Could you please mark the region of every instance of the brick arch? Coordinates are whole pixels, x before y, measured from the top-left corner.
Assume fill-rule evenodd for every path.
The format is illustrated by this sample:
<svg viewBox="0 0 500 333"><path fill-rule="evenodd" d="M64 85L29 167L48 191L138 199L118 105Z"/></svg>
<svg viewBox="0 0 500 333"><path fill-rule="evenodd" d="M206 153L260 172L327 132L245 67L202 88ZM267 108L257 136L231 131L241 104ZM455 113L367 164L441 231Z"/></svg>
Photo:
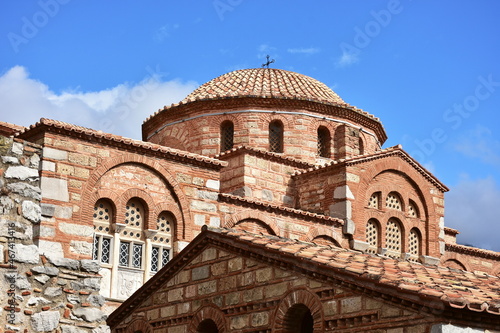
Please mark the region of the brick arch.
<svg viewBox="0 0 500 333"><path fill-rule="evenodd" d="M308 308L313 318L313 333L324 332L324 317L322 304L318 296L304 287L302 288L298 288L287 293L281 300L274 314L274 320L272 332L275 333L286 333L287 321L287 313L293 306L302 304Z"/></svg>
<svg viewBox="0 0 500 333"><path fill-rule="evenodd" d="M329 228L325 226L313 226L306 235L305 237L305 241L310 242L314 242L314 239L320 237L326 237L330 238L342 248L347 245L348 248L348 244L342 244L345 243L340 234L335 232L334 231L331 227Z"/></svg>
<svg viewBox="0 0 500 333"><path fill-rule="evenodd" d="M111 204L113 209L113 216L112 221L109 221L110 224L115 223L116 223L117 214L118 206L117 208L117 203L119 200L119 194L114 191L107 189L98 189L100 190L96 191L87 197L87 199L91 204L92 214L93 216L93 209L96 202L102 199L105 200ZM93 218L90 220L89 221L93 221Z"/></svg>
<svg viewBox="0 0 500 333"><path fill-rule="evenodd" d="M240 222L247 219L259 220L261 222L268 228L273 231L274 235L279 235L280 229L274 220L264 214L260 212L256 212L252 210L247 210L231 215L224 223L223 227L228 228L233 228Z"/></svg>
<svg viewBox="0 0 500 333"><path fill-rule="evenodd" d="M428 255L439 256L439 245L435 242L429 242L428 239L437 239L439 234L439 216L434 203L431 193L433 186L429 184L427 180L405 160L398 156L388 156L368 162L370 167L366 169L365 173L359 183L356 196L358 199L353 206L353 212L363 212L356 216L356 221L364 221L357 224L364 224L367 216L367 209L364 208L369 198L373 191L371 191L371 183L376 176L386 172L393 172L403 176L416 191L423 209L420 211L421 219L425 220L425 228L420 229L423 236L423 254ZM383 201L388 192L382 193Z"/></svg>
<svg viewBox="0 0 500 333"><path fill-rule="evenodd" d="M135 333L138 331L142 333L153 333L153 330L148 321L144 317L140 317L140 318L133 319L128 325L126 329L125 333Z"/></svg>
<svg viewBox="0 0 500 333"><path fill-rule="evenodd" d="M187 150L184 148L188 148L189 144L189 140L190 134L188 129L186 129L186 124L182 123L178 123L173 126L169 126L163 133L160 143L162 145L178 149ZM168 140L171 140L173 144L166 144Z"/></svg>
<svg viewBox="0 0 500 333"><path fill-rule="evenodd" d="M179 225L179 221L182 221L182 214L177 205L171 203L165 202L163 203L157 204L152 212L153 218L153 226L155 227L150 229L156 229L157 221L157 217L163 212L167 211L171 213L175 217L176 221L176 226L175 224L174 230L175 236L173 242L179 240L182 235L182 229Z"/></svg>
<svg viewBox="0 0 500 333"><path fill-rule="evenodd" d="M198 310L194 315L189 324L188 328L188 332L197 332L198 325L204 320L209 319L213 321L217 326L219 333L223 333L227 332L227 328L226 319L223 312L216 306L212 304L205 306Z"/></svg>
<svg viewBox="0 0 500 333"><path fill-rule="evenodd" d="M156 225L156 221L152 224L153 219L152 217L151 210L155 205L155 203L151 196L144 190L135 188L131 188L121 194L117 214L117 221L125 221L125 207L128 202L132 199L137 198L143 203L146 213L143 229L152 229L152 225Z"/></svg>
<svg viewBox="0 0 500 333"><path fill-rule="evenodd" d="M452 263L453 262L458 264L464 267L466 271L473 271L468 258L466 257L462 257L461 253L449 252L445 252L444 256L441 258L440 265L447 267L446 262Z"/></svg>
<svg viewBox="0 0 500 333"><path fill-rule="evenodd" d="M166 184L167 188L171 191L179 207L182 219L180 219L178 224L182 226L182 237L178 239L192 239L192 223L191 214L189 206L189 202L183 193L179 184L171 173L157 161L140 155L129 153L104 160L91 174L82 191L83 201L79 217L81 221L91 221L93 212L93 202L89 202L89 198L93 198L97 182L110 170L125 164L137 164L147 168L152 172L157 174Z"/></svg>
<svg viewBox="0 0 500 333"><path fill-rule="evenodd" d="M269 126L269 124L273 121L278 120L282 122L284 127L284 132L286 132L287 128L290 129L293 127L294 120L296 116L292 115L279 114L271 113L260 114L260 122L264 125L263 129L267 130Z"/></svg>
<svg viewBox="0 0 500 333"><path fill-rule="evenodd" d="M466 270L467 272L467 269L465 265L460 261L456 259L448 259L442 264L446 267L457 269Z"/></svg>

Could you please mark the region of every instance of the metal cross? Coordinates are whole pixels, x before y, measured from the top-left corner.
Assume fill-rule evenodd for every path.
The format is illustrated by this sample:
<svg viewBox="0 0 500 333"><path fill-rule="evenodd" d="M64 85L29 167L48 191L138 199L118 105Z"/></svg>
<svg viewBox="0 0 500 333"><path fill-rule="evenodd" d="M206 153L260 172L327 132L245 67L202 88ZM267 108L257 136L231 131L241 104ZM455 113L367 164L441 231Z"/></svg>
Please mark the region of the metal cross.
<svg viewBox="0 0 500 333"><path fill-rule="evenodd" d="M262 67L267 67L268 69L270 64L275 62L275 61L273 58L271 61L269 60L270 56L268 55L265 57L267 58L267 62L264 64L262 64Z"/></svg>

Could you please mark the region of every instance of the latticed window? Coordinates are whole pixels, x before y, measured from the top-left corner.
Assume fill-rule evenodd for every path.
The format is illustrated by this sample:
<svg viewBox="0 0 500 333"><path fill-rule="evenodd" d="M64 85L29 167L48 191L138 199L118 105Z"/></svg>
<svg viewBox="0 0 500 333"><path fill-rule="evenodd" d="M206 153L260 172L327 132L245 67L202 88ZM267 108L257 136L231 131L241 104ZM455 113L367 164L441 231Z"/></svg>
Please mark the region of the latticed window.
<svg viewBox="0 0 500 333"><path fill-rule="evenodd" d="M121 231L121 236L128 238L141 239L142 232L145 215L145 211L144 207L141 202L137 199L131 199L127 204L125 208L125 217L124 224L126 224L126 228Z"/></svg>
<svg viewBox="0 0 500 333"><path fill-rule="evenodd" d="M221 152L223 152L232 149L234 144L234 126L232 122L230 121L224 121L221 125Z"/></svg>
<svg viewBox="0 0 500 333"><path fill-rule="evenodd" d="M158 216L157 223L157 234L153 238L153 242L154 244L152 249L151 264L151 271L156 272L160 269L167 264L170 259L170 255L171 251L170 249L172 241L172 233L175 226L175 217L171 213L167 212L163 212Z"/></svg>
<svg viewBox="0 0 500 333"><path fill-rule="evenodd" d="M411 199L408 206L408 213L409 217L418 218L419 216L418 208L417 207L415 203Z"/></svg>
<svg viewBox="0 0 500 333"><path fill-rule="evenodd" d="M379 245L379 233L380 235L378 222L372 219L368 221L366 228L366 242L369 243L369 247L367 251L369 253L377 253Z"/></svg>
<svg viewBox="0 0 500 333"><path fill-rule="evenodd" d="M93 220L95 235L94 233L93 250L93 259L105 264L110 264L111 256L111 236L108 236L110 232L110 224L113 218L113 210L111 204L107 201L101 198L94 206Z"/></svg>
<svg viewBox="0 0 500 333"><path fill-rule="evenodd" d="M283 125L280 120L275 120L270 123L269 128L269 148L271 152L282 153L283 151L283 131L284 133Z"/></svg>
<svg viewBox="0 0 500 333"><path fill-rule="evenodd" d="M331 138L329 130L325 127L322 126L318 128L317 133L317 147L318 155L321 157L331 158L330 157L331 152L330 145Z"/></svg>
<svg viewBox="0 0 500 333"><path fill-rule="evenodd" d="M411 255L410 260L418 260L418 258L420 254L420 238L419 233L416 229L412 229L410 232L409 237L409 245L408 243L409 248L409 252L412 256Z"/></svg>
<svg viewBox="0 0 500 333"><path fill-rule="evenodd" d="M137 268L141 268L142 266L143 248L143 244L121 241L119 249L119 264L120 266Z"/></svg>
<svg viewBox="0 0 500 333"><path fill-rule="evenodd" d="M401 210L402 210L402 207L401 200L398 194L394 192L390 192L386 199L386 207L390 209Z"/></svg>
<svg viewBox="0 0 500 333"><path fill-rule="evenodd" d="M390 219L387 224L386 233L386 247L388 251L389 256L397 257L401 252L402 242L401 233L402 235L400 223L394 219Z"/></svg>
<svg viewBox="0 0 500 333"><path fill-rule="evenodd" d="M379 208L379 204L380 192L375 192L377 193L373 193L369 199L368 206L370 208L378 209Z"/></svg>

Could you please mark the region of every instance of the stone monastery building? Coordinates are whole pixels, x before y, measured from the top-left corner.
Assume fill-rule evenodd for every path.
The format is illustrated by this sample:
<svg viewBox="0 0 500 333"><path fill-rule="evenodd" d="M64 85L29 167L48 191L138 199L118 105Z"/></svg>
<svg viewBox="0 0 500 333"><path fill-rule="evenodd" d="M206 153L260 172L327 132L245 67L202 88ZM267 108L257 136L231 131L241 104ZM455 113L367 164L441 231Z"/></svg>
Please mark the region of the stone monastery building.
<svg viewBox="0 0 500 333"><path fill-rule="evenodd" d="M143 142L46 118L27 128L1 122L2 146L0 207L3 224L13 225L14 235L3 225L1 247L14 249L12 256L6 254L1 269L16 282L15 323L2 318L6 331L16 332L27 326L27 332L107 332L106 322L115 333L246 332L500 332L500 253L456 244L457 231L444 226L444 193L449 189L400 147L381 148L387 137L380 119L347 103L322 82L300 74L278 69L260 68L232 71L203 84L179 103L162 109L146 119L142 126ZM4 294L0 301L8 304Z"/></svg>

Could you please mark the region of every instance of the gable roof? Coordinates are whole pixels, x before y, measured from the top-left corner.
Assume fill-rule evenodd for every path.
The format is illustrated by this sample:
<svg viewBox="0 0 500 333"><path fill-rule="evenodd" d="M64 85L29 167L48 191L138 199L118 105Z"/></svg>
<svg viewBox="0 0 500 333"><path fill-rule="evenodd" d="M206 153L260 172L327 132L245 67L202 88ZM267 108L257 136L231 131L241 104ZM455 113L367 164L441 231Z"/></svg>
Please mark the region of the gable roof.
<svg viewBox="0 0 500 333"><path fill-rule="evenodd" d="M391 156L398 156L409 164L426 179L442 191L445 192L449 191L448 187L438 180L435 176L412 157L407 152L403 150L401 145L397 145L392 147L386 148L372 153L361 155L346 159L334 160L327 164L315 166L304 171L300 170L295 172L295 174L291 177L307 174L341 166L349 166Z"/></svg>
<svg viewBox="0 0 500 333"><path fill-rule="evenodd" d="M242 255L269 262L270 265L278 265L285 269L292 270L360 291L369 296L381 297L408 307L416 307L421 311L438 313L444 316L468 317L482 320L486 317L493 316L496 323L500 318L500 278L484 274L478 274L449 268L419 264L327 246L274 236L250 233L242 230L204 227L201 233L182 251L108 317L107 323L113 328L129 315L148 297L157 291L159 287L169 280L207 246L212 245L235 251Z"/></svg>
<svg viewBox="0 0 500 333"><path fill-rule="evenodd" d="M76 138L84 139L91 142L96 142L108 144L108 145L138 151L145 154L154 154L159 155L164 158L180 161L211 168L219 169L227 165L227 162L197 154L184 151L148 142L133 139L100 131L55 120L45 118L41 118L40 121L18 133L16 136L26 140L46 131L49 131L66 135Z"/></svg>

